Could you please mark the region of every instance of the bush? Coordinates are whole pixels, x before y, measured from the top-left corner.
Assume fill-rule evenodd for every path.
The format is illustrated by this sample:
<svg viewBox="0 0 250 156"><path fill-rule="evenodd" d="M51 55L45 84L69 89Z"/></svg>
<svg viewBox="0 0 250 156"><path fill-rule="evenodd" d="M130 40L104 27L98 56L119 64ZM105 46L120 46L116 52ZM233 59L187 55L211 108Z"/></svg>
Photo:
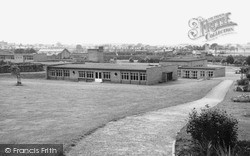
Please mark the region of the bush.
<svg viewBox="0 0 250 156"><path fill-rule="evenodd" d="M205 154L207 151L211 151L215 152L213 149L220 147L222 147L231 148L235 146L237 142L237 138L238 134L237 135L238 125L238 121L230 115L227 114L226 111L222 111L218 109L208 109L208 106L206 109L202 109L200 114L199 115L195 109L189 114L189 120L188 122L186 131L191 134L193 141L198 145L202 146L202 149Z"/></svg>
<svg viewBox="0 0 250 156"><path fill-rule="evenodd" d="M129 59L129 62L133 63L134 61L134 60L131 56Z"/></svg>
<svg viewBox="0 0 250 156"><path fill-rule="evenodd" d="M244 79L237 80L237 84L240 85L248 85L249 83L249 79L246 78Z"/></svg>
<svg viewBox="0 0 250 156"><path fill-rule="evenodd" d="M228 64L233 64L234 62L234 57L232 55L228 55L230 56L227 56L226 61Z"/></svg>

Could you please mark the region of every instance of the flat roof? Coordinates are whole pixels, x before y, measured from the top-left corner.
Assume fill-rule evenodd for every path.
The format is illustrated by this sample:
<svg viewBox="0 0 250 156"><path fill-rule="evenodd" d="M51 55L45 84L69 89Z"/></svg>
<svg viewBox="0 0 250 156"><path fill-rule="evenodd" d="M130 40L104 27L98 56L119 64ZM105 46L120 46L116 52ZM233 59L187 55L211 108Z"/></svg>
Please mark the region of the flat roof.
<svg viewBox="0 0 250 156"><path fill-rule="evenodd" d="M132 63L130 64L121 64L103 63L87 63L83 64L72 64L54 65L48 67L60 68L75 69L93 69L116 70L144 70L144 71L148 68L159 67L161 66L149 65L137 65L139 64L133 65Z"/></svg>
<svg viewBox="0 0 250 156"><path fill-rule="evenodd" d="M183 66L181 67L181 66L177 68L179 69L196 69L209 70L222 69L226 67L191 67Z"/></svg>
<svg viewBox="0 0 250 156"><path fill-rule="evenodd" d="M206 58L170 58L168 59L163 60L160 62L186 62L197 61L206 60Z"/></svg>

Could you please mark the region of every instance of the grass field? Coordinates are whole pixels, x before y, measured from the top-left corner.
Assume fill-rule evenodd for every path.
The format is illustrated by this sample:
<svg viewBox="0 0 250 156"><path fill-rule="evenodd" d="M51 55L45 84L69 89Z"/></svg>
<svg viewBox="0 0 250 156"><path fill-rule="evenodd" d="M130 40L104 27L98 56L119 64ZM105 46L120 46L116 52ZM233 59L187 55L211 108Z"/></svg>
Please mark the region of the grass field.
<svg viewBox="0 0 250 156"><path fill-rule="evenodd" d="M176 81L171 83L152 86L145 86L120 84L94 83L76 82L49 80L27 79L22 80L23 86L15 86L16 79L0 78L0 84L1 88L0 93L0 143L62 143L67 147L78 139L89 133L95 129L104 125L108 122L114 120L128 116L142 113L192 101L202 98L213 87L217 85L222 80L217 80L199 81L195 80L184 82L180 80L180 84Z"/></svg>

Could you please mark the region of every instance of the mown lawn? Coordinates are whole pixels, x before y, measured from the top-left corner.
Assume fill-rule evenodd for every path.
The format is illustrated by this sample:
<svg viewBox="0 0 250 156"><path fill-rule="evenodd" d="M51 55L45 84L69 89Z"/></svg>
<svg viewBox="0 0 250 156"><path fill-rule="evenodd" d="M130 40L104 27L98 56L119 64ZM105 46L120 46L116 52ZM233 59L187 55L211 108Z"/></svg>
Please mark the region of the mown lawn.
<svg viewBox="0 0 250 156"><path fill-rule="evenodd" d="M210 91L212 87L216 86L222 80L216 80L200 81L194 80L178 84L178 81L168 84L164 84L152 86L132 85L122 84L94 83L76 82L49 80L22 79L23 86L15 86L16 79L0 78L0 143L62 143L67 147L75 142L80 138L97 128L106 124L107 122L128 116L142 113L188 102L200 99Z"/></svg>

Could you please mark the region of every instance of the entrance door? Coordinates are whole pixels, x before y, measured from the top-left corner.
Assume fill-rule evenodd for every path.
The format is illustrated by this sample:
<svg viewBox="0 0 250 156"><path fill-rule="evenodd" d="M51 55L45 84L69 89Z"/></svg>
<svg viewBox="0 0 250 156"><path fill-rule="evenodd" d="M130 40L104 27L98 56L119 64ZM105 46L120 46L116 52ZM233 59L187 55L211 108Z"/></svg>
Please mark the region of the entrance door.
<svg viewBox="0 0 250 156"><path fill-rule="evenodd" d="M100 72L95 72L95 78L98 79L102 79L102 73Z"/></svg>
<svg viewBox="0 0 250 156"><path fill-rule="evenodd" d="M95 72L95 81L98 82L102 82L102 72Z"/></svg>
<svg viewBox="0 0 250 156"><path fill-rule="evenodd" d="M171 81L173 78L172 74L173 76L173 72L169 72L171 73L167 73L167 81Z"/></svg>

